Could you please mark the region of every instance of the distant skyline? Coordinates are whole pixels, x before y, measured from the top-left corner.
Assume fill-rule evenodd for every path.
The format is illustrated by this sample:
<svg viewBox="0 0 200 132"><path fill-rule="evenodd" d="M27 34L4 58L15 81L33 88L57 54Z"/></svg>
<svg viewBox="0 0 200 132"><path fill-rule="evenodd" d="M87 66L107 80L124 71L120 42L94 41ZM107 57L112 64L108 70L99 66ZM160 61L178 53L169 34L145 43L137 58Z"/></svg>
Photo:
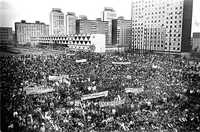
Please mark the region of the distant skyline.
<svg viewBox="0 0 200 132"><path fill-rule="evenodd" d="M124 16L126 20L127 19L131 19L131 4L132 0L0 0L0 26L6 26L15 28L14 27L14 22L18 22L22 20L26 20L27 22L31 22L40 21L49 24L49 15L52 8L61 8L65 15L66 15L67 12L75 12L77 16L82 15L86 15L89 19L93 19L100 18L101 16L101 12L103 11L104 7L112 7L116 12L118 17L119 16ZM192 32L200 32L200 0L193 0L193 21Z"/></svg>

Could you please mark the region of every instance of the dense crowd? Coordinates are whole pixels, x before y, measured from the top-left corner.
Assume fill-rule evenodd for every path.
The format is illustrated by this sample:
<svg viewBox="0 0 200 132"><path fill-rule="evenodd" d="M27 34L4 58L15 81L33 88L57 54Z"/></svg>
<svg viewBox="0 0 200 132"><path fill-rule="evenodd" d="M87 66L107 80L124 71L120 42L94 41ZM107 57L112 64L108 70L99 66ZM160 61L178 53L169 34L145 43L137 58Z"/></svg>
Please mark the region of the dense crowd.
<svg viewBox="0 0 200 132"><path fill-rule="evenodd" d="M1 102L2 118L2 131L25 132L23 131L34 132L48 132L85 131L89 132L100 131L161 131L165 132L172 131L178 132L200 131L200 61L193 61L182 58L178 56L170 55L147 54L149 55L134 54L118 55L100 54L87 52L75 52L77 53L46 55L33 55L35 54L2 57L0 62L1 68L1 93L2 98ZM28 95L24 89L33 86L35 87L40 86L52 88L56 91L40 94L32 94ZM81 100L82 95L96 93L108 90L108 96L85 100ZM125 100L121 105L100 107L99 102L118 101ZM137 93L125 93L126 88L142 88L144 91ZM61 81L57 80L53 81L49 79L49 76L64 76L68 76ZM115 64L111 62L130 62L130 64ZM81 63L76 62L82 59L86 59L86 61Z"/></svg>

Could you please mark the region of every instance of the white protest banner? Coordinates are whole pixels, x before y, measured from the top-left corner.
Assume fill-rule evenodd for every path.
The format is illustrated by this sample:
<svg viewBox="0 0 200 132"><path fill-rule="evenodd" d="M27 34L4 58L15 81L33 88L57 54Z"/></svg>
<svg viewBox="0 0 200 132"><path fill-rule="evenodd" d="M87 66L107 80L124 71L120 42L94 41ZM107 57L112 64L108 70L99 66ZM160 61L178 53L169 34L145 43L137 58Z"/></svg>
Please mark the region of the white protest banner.
<svg viewBox="0 0 200 132"><path fill-rule="evenodd" d="M87 59L83 59L79 60L76 60L76 63L80 63L87 62Z"/></svg>
<svg viewBox="0 0 200 132"><path fill-rule="evenodd" d="M49 79L51 81L56 81L61 80L65 78L69 78L69 75L65 75L55 76L51 76L50 74Z"/></svg>
<svg viewBox="0 0 200 132"><path fill-rule="evenodd" d="M74 56L76 54L69 53L65 55L69 56Z"/></svg>
<svg viewBox="0 0 200 132"><path fill-rule="evenodd" d="M41 86L37 86L33 87L27 87L23 89L25 90L27 95L36 94L41 94L55 91L55 89L51 88L45 88Z"/></svg>
<svg viewBox="0 0 200 132"><path fill-rule="evenodd" d="M128 93L133 93L137 94L143 92L144 90L144 88L125 88L125 92Z"/></svg>
<svg viewBox="0 0 200 132"><path fill-rule="evenodd" d="M63 78L61 79L65 78L69 78L69 75L63 75L59 76Z"/></svg>
<svg viewBox="0 0 200 132"><path fill-rule="evenodd" d="M121 65L130 65L132 63L130 62L112 62L112 64Z"/></svg>
<svg viewBox="0 0 200 132"><path fill-rule="evenodd" d="M99 106L102 107L107 107L108 106L113 107L124 104L125 102L125 98L121 100L117 100L115 99L114 101L104 102L99 102Z"/></svg>
<svg viewBox="0 0 200 132"><path fill-rule="evenodd" d="M27 95L34 94L40 94L47 93L55 91L53 88L44 88L46 89L42 89L38 90L39 89L35 90L27 91L26 93Z"/></svg>
<svg viewBox="0 0 200 132"><path fill-rule="evenodd" d="M49 80L54 81L55 80L59 80L61 78L58 76L49 76Z"/></svg>
<svg viewBox="0 0 200 132"><path fill-rule="evenodd" d="M108 95L108 91L106 91L102 92L96 93L84 95L81 97L81 100L86 100L95 98L104 97Z"/></svg>

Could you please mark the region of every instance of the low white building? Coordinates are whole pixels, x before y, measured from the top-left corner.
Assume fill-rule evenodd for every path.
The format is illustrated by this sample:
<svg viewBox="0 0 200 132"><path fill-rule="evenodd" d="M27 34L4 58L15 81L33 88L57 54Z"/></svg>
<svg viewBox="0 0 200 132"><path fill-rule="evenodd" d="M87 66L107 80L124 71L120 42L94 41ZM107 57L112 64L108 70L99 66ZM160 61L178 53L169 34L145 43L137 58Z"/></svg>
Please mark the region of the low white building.
<svg viewBox="0 0 200 132"><path fill-rule="evenodd" d="M36 38L32 38L32 44L36 45L39 44L43 44L47 45L49 44L62 45L66 47L65 45L67 45L68 48L72 50L82 50L96 52L100 53L105 52L106 48L105 45L106 40L105 39L105 34L74 34L70 35L62 35L44 36Z"/></svg>

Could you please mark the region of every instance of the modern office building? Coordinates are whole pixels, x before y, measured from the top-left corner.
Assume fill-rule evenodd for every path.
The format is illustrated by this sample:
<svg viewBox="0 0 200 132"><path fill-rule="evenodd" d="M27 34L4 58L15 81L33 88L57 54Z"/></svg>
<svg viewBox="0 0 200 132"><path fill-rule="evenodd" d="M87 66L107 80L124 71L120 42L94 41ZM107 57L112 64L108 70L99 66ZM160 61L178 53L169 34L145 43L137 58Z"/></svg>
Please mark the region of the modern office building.
<svg viewBox="0 0 200 132"><path fill-rule="evenodd" d="M8 45L13 44L13 37L12 28L10 27L0 27L0 45Z"/></svg>
<svg viewBox="0 0 200 132"><path fill-rule="evenodd" d="M186 52L190 51L191 47L190 45L191 37L192 10L193 6L193 0L138 0L134 0L132 3L132 40L132 46L133 50L151 50L155 51L178 52Z"/></svg>
<svg viewBox="0 0 200 132"><path fill-rule="evenodd" d="M114 9L110 7L105 7L103 12L102 13L102 21L112 21L112 20L117 18L117 15Z"/></svg>
<svg viewBox="0 0 200 132"><path fill-rule="evenodd" d="M77 20L76 21L76 34L105 34L106 36L106 46L108 43L108 22L106 21L101 21L100 19L96 20L91 20L79 19Z"/></svg>
<svg viewBox="0 0 200 132"><path fill-rule="evenodd" d="M112 20L117 18L117 15L114 9L110 7L105 7L101 15L102 15L102 21L108 21L109 22L108 25L108 42L107 40L108 44L108 45L112 45Z"/></svg>
<svg viewBox="0 0 200 132"><path fill-rule="evenodd" d="M37 21L34 23L27 23L27 22L23 20L20 22L16 22L15 24L15 28L16 40L18 44L26 44L31 42L31 37L36 37L44 35L49 35L49 25L44 24L46 23L42 23L38 21Z"/></svg>
<svg viewBox="0 0 200 132"><path fill-rule="evenodd" d="M35 39L33 42L34 43L48 45L54 44L68 48L72 50L81 50L95 52L101 53L106 51L105 42L105 34L71 34L69 35L62 35L44 36L36 38Z"/></svg>
<svg viewBox="0 0 200 132"><path fill-rule="evenodd" d="M65 34L64 18L64 13L60 10L62 9L57 8L53 8L50 13L50 34L53 35Z"/></svg>
<svg viewBox="0 0 200 132"><path fill-rule="evenodd" d="M75 34L76 32L76 18L77 20L75 13L71 12L67 12L65 19L66 21L65 20L66 24L66 34Z"/></svg>
<svg viewBox="0 0 200 132"><path fill-rule="evenodd" d="M130 48L131 44L131 20L126 20L122 17L118 17L118 19L116 19L112 20L112 45L117 45L115 46L121 47Z"/></svg>
<svg viewBox="0 0 200 132"><path fill-rule="evenodd" d="M200 53L200 32L195 32L193 33L192 44L192 50L193 50Z"/></svg>

